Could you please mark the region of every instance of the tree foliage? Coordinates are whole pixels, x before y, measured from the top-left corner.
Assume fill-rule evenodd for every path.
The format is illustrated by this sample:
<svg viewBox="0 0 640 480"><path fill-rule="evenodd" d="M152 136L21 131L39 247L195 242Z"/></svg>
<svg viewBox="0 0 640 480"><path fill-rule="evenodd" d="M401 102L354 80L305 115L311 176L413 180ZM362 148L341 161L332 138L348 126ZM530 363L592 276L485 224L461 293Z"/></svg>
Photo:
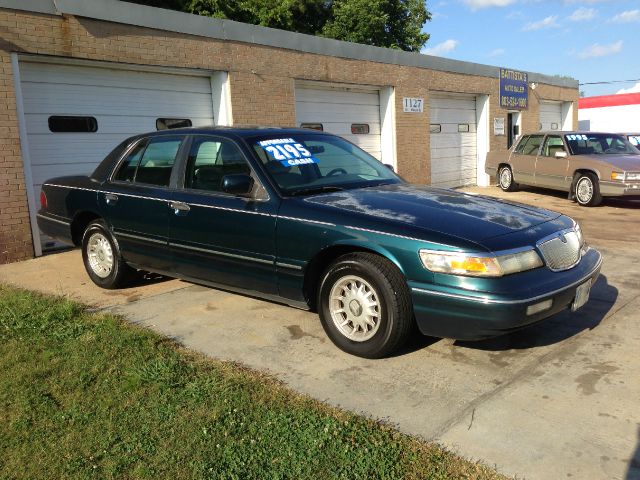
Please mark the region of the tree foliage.
<svg viewBox="0 0 640 480"><path fill-rule="evenodd" d="M419 51L429 38L428 34L422 32L423 25L432 18L423 0L129 0L136 3L183 11L211 17L227 19L252 24L377 46L412 51Z"/></svg>
<svg viewBox="0 0 640 480"><path fill-rule="evenodd" d="M421 32L422 27L431 17L423 0L336 0L333 5L333 17L325 25L322 30L323 35L331 38L365 44L399 49L409 51L418 51L424 46L430 35Z"/></svg>

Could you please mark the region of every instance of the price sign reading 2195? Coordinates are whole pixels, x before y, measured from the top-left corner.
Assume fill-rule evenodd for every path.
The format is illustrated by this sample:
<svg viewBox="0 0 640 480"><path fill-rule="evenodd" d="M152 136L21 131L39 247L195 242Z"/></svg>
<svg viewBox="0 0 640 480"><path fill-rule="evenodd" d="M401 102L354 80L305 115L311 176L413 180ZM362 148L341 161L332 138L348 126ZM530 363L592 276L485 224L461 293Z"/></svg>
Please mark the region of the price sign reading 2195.
<svg viewBox="0 0 640 480"><path fill-rule="evenodd" d="M404 112L411 113L423 113L424 99L422 98L403 97L403 107Z"/></svg>

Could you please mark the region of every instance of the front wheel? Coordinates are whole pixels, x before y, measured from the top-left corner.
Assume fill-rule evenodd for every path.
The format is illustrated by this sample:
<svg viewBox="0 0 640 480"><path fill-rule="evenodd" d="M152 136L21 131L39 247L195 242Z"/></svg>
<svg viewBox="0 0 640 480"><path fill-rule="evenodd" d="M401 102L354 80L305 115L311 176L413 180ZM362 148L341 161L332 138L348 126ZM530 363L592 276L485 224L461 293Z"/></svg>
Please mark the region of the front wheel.
<svg viewBox="0 0 640 480"><path fill-rule="evenodd" d="M599 190L599 183L597 177L591 173L587 172L577 174L574 183L574 196L579 205L591 207L599 205L602 201L602 197Z"/></svg>
<svg viewBox="0 0 640 480"><path fill-rule="evenodd" d="M87 226L82 239L82 255L86 271L93 282L100 287L107 289L113 289L123 287L132 277L135 271L125 263L121 255L118 244L110 232L105 222L101 220L95 220Z"/></svg>
<svg viewBox="0 0 640 480"><path fill-rule="evenodd" d="M504 166L499 169L498 175L498 181L500 188L504 191L511 192L516 190L518 186L513 179L513 172L509 166Z"/></svg>
<svg viewBox="0 0 640 480"><path fill-rule="evenodd" d="M335 345L347 353L366 358L380 358L390 354L404 344L412 330L414 320L410 296L404 277L394 264L377 255L366 253L355 253L339 257L325 272L319 291L319 314L324 330Z"/></svg>

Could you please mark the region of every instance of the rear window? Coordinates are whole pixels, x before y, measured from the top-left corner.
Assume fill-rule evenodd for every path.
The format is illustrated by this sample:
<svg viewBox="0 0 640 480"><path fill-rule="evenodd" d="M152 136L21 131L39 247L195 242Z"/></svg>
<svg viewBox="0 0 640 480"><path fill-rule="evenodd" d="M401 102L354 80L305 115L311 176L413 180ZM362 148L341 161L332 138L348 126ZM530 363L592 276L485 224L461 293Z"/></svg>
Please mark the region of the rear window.
<svg viewBox="0 0 640 480"><path fill-rule="evenodd" d="M128 182L132 182L141 184L161 186L168 186L173 166L178 152L183 140L183 137L160 137L153 138L147 142L143 141L130 150L126 157L122 162L118 170L114 176L114 180Z"/></svg>

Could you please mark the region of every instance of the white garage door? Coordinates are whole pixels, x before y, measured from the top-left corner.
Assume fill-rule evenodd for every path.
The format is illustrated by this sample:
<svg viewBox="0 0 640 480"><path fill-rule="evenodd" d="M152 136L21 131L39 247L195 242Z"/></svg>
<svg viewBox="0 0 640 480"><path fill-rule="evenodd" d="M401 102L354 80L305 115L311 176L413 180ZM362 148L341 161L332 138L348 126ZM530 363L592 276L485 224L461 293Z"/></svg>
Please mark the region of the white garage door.
<svg viewBox="0 0 640 480"><path fill-rule="evenodd" d="M322 126L322 130L339 135L354 143L378 159L381 160L381 145L380 98L379 91L367 89L349 88L324 88L301 86L296 86L296 120L298 126L317 127Z"/></svg>
<svg viewBox="0 0 640 480"><path fill-rule="evenodd" d="M436 96L430 97L430 142L431 164L431 185L442 187L457 187L467 185L475 185L477 181L477 154L476 99L471 96Z"/></svg>
<svg viewBox="0 0 640 480"><path fill-rule="evenodd" d="M540 128L542 131L555 130L561 130L562 122L562 104L559 102L540 102Z"/></svg>
<svg viewBox="0 0 640 480"><path fill-rule="evenodd" d="M146 72L108 68L51 64L31 62L20 62L21 87L34 198L31 203L39 209L40 185L49 178L62 175L89 174L102 159L122 140L131 135L156 130L156 122L158 118L189 119L194 126L213 124L213 109L210 77ZM43 250L56 246L48 239L42 238Z"/></svg>

